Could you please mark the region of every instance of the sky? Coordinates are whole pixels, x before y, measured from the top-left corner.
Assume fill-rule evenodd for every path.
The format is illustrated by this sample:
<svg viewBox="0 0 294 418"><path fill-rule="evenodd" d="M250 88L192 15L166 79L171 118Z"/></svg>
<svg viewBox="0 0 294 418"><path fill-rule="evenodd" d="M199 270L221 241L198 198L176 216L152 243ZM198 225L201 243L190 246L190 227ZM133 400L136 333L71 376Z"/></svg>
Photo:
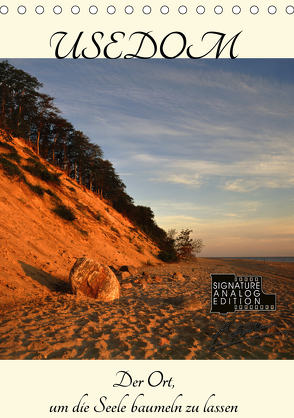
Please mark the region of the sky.
<svg viewBox="0 0 294 418"><path fill-rule="evenodd" d="M190 60L186 59L116 60L98 59L94 60L14 59L8 61L14 66L28 72L44 84L42 92L53 96L64 117L102 148L105 158L111 161L126 186L126 191L137 204L151 207L158 225L167 231L173 228L179 232L183 229L193 229L192 238L201 238L205 245L200 255L206 257L255 257L294 256L294 166L293 149L294 121L294 60L232 60L220 59Z"/></svg>

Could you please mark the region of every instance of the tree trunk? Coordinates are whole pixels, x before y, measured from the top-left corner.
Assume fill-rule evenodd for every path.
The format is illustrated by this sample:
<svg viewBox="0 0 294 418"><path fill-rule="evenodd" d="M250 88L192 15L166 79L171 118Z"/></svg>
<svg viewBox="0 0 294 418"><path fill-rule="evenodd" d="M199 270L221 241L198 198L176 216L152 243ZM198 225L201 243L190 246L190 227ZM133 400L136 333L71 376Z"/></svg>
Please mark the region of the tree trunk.
<svg viewBox="0 0 294 418"><path fill-rule="evenodd" d="M63 138L63 155L62 168L65 169L66 165L66 138Z"/></svg>
<svg viewBox="0 0 294 418"><path fill-rule="evenodd" d="M2 106L2 119L4 123L5 120L5 100L3 97Z"/></svg>
<svg viewBox="0 0 294 418"><path fill-rule="evenodd" d="M38 131L37 142L37 155L39 155L39 148L40 138L40 134L41 130Z"/></svg>
<svg viewBox="0 0 294 418"><path fill-rule="evenodd" d="M52 155L52 160L54 166L55 164L55 150L57 138L57 133L54 139L54 143Z"/></svg>

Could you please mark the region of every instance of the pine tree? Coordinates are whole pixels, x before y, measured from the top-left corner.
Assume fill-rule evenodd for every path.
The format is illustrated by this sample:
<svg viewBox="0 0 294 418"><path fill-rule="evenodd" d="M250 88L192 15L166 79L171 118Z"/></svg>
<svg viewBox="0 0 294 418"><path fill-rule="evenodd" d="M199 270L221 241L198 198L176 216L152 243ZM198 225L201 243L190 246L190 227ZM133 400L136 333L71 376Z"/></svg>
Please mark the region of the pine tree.
<svg viewBox="0 0 294 418"><path fill-rule="evenodd" d="M194 253L200 253L202 250L204 246L203 241L202 239L193 240L190 236L190 234L194 231L192 230L187 229L181 231L180 235L176 238L175 243L175 248L178 254L179 258L188 258L194 255L192 254Z"/></svg>
<svg viewBox="0 0 294 418"><path fill-rule="evenodd" d="M111 203L115 209L130 219L132 223L148 234L161 248L167 248L170 252L174 241L156 224L152 210L148 207L135 205L133 199L127 194L125 185L117 173L110 161L102 159L103 155L102 150L97 144L93 144L87 136L81 131L76 131L71 123L60 116L61 112L54 104L54 98L38 91L43 86L36 78L25 72L12 66L6 61L1 61L0 66L0 126L16 136L21 136L26 140L34 144L37 154L41 156L65 171L70 176Z"/></svg>

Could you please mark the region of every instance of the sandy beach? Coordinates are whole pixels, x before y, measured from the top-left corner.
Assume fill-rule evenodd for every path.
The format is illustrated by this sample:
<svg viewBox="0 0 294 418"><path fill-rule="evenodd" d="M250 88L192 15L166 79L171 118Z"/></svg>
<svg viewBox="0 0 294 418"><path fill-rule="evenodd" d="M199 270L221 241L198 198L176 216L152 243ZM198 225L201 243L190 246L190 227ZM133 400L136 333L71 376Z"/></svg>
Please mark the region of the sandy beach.
<svg viewBox="0 0 294 418"><path fill-rule="evenodd" d="M215 359L294 359L293 323L294 301L294 263L261 262L248 260L237 260L200 258L195 262L150 266L138 269L137 274L121 280L121 297L113 302L100 302L71 294L69 285L66 281L53 292L38 285L31 295L23 299L0 306L0 359ZM276 294L277 308L274 312L237 312L224 315L210 313L211 305L211 273L233 273L237 275L258 275L263 277L263 292ZM201 309L195 310L178 303L180 296L195 294L202 305ZM212 352L213 336L228 322L230 332L223 332L217 339L217 343L225 346ZM242 337L229 338L229 333L241 327L253 330ZM144 271L152 277L158 276L160 280L142 284L141 276ZM172 275L177 272L181 273L185 280L180 282ZM255 323L260 323L259 329L254 328Z"/></svg>
<svg viewBox="0 0 294 418"><path fill-rule="evenodd" d="M159 249L150 238L104 200L75 182L59 169L40 159L43 165L59 176L60 185L49 184L26 171L26 179L30 184L41 186L48 191L42 197L33 192L25 183L7 175L0 175L0 291L0 359L293 359L294 263L261 262L245 260L199 258L190 262L174 264L162 264L157 257ZM266 312L245 312L239 311L225 315L211 312L211 273L230 273L263 277L263 292L276 295L276 311ZM131 276L124 278L117 274L121 289L120 298L110 302L101 302L72 294L69 282L69 273L76 260L86 257L111 267L117 271L123 266L132 266ZM57 201L61 201L74 212L76 218L73 223L58 217L53 210ZM23 140L14 138L12 144L17 154L24 162L33 154ZM186 304L187 299L195 294L196 302ZM142 277L144 272L149 274L150 278ZM3 153L9 153L4 146Z"/></svg>

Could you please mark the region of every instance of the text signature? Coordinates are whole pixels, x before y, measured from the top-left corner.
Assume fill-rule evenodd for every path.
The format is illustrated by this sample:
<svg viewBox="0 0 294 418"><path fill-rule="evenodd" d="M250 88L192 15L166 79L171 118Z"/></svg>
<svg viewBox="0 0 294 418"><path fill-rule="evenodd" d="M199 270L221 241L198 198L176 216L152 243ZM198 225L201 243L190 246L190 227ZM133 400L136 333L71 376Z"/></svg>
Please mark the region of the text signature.
<svg viewBox="0 0 294 418"><path fill-rule="evenodd" d="M245 328L242 324L234 331L230 332L231 321L227 321L221 328L218 332L213 335L213 342L209 350L213 352L223 348L241 343L241 342L253 339L269 337L275 335L280 335L285 334L289 335L287 331L280 331L268 333L258 334L252 335L248 337L248 335L257 332L266 331L270 328L274 326L279 326L275 322L268 326L260 324L261 323L257 322L250 327ZM218 338L223 334L228 334L228 336L231 341L226 344L219 343ZM234 339L239 336L239 339Z"/></svg>

